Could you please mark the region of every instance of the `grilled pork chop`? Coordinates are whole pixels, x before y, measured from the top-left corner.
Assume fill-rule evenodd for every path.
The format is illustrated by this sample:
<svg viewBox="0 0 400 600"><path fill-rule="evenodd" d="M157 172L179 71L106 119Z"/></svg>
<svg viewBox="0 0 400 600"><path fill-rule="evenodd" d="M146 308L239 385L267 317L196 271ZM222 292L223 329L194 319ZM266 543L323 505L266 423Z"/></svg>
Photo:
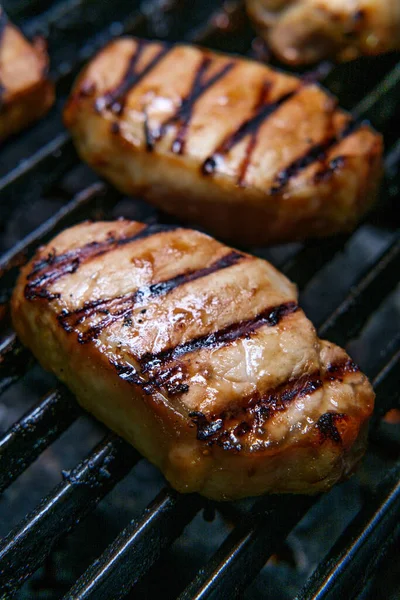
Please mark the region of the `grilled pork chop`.
<svg viewBox="0 0 400 600"><path fill-rule="evenodd" d="M367 379L342 349L318 338L312 325L298 305L295 287L268 262L229 248L201 233L187 229L146 225L122 220L114 222L83 223L63 232L41 249L23 269L12 299L13 322L20 338L43 364L69 386L83 406L119 434L162 470L169 482L181 492L197 492L214 499L230 499L270 492L320 493L351 472L364 452L367 422L373 409L374 394Z"/></svg>
<svg viewBox="0 0 400 600"><path fill-rule="evenodd" d="M47 78L48 59L43 40L38 39L32 44L28 42L17 28L10 23L5 13L0 6L0 142L10 135L20 130L43 115L54 102L54 86Z"/></svg>
<svg viewBox="0 0 400 600"><path fill-rule="evenodd" d="M356 125L347 114L336 107L336 101L318 86L271 69L256 62L211 52L190 46L171 46L130 38L112 42L87 67L77 81L63 115L80 154L92 167L127 194L139 194L165 211L205 227L214 234L241 244L265 244L329 234L351 228L374 200L381 167L382 141L366 124Z"/></svg>
<svg viewBox="0 0 400 600"><path fill-rule="evenodd" d="M361 55L375 55L400 48L400 0L246 0L248 12L271 49L281 60L294 65L312 63L327 57L335 57L340 60L349 60Z"/></svg>

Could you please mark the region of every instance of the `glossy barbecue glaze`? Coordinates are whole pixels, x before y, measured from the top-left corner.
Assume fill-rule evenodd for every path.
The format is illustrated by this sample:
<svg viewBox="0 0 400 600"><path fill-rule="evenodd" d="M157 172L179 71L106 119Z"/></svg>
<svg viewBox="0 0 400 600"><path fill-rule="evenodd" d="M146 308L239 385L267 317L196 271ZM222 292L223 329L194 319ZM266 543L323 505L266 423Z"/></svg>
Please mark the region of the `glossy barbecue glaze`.
<svg viewBox="0 0 400 600"><path fill-rule="evenodd" d="M54 102L54 89L52 84L47 78L48 59L43 40L38 39L32 44L27 41L18 29L9 22L5 13L0 6L0 142L7 137L23 128L43 115Z"/></svg>
<svg viewBox="0 0 400 600"><path fill-rule="evenodd" d="M361 55L374 55L400 48L400 0L290 0L246 0L248 12L270 47L281 60L294 65L312 63L327 57L335 57L341 60L349 60Z"/></svg>
<svg viewBox="0 0 400 600"><path fill-rule="evenodd" d="M263 244L329 234L351 228L373 201L381 169L382 141L366 124L354 125L348 115L337 108L336 101L318 86L278 72L256 62L211 52L190 46L167 46L135 39L121 39L110 44L91 62L78 79L65 110L64 116L80 154L88 163L125 193L139 194L168 212L201 225L218 236L248 244Z"/></svg>
<svg viewBox="0 0 400 600"><path fill-rule="evenodd" d="M296 288L267 262L231 249L196 231L171 227L150 226L122 220L110 223L84 223L65 231L44 247L22 271L11 303L14 326L23 343L30 347L44 367L52 371L71 388L82 405L133 444L164 473L173 486L184 493L196 491L215 499L229 499L270 492L320 492L351 472L364 452L366 424L372 411L374 395L368 380L340 347L318 339L314 329L297 304Z"/></svg>

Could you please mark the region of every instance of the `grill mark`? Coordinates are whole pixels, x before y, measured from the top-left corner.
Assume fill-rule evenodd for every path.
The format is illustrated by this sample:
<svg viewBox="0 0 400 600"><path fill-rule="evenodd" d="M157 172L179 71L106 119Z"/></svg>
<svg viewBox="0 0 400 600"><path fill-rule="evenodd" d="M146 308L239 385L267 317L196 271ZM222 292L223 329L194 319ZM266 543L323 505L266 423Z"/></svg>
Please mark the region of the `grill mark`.
<svg viewBox="0 0 400 600"><path fill-rule="evenodd" d="M290 180L296 176L302 171L311 165L316 162L321 162L325 160L327 152L333 148L338 143L353 133L361 124L351 118L342 131L338 135L328 136L325 140L313 145L301 156L296 159L276 175L274 183L269 191L272 195L281 193L288 184ZM333 167L340 168L340 163Z"/></svg>
<svg viewBox="0 0 400 600"><path fill-rule="evenodd" d="M8 19L6 13L0 8L0 49L1 51L1 46L4 40L4 36L7 24L8 24ZM0 110L2 107L3 103L3 99L5 91L5 87L0 78Z"/></svg>
<svg viewBox="0 0 400 600"><path fill-rule="evenodd" d="M304 374L298 378L282 384L273 390L269 390L260 397L252 399L247 405L247 409L254 417L254 422L256 427L260 428L266 421L274 416L278 412L284 411L295 399L304 397L313 393L324 385L318 370L313 373Z"/></svg>
<svg viewBox="0 0 400 600"><path fill-rule="evenodd" d="M141 378L138 374L135 368L130 365L121 363L110 359L110 363L116 370L119 377L127 382L140 387L146 395L150 395L164 387L170 396L175 396L179 394L183 394L189 392L189 386L181 381L184 375L181 367L177 366L168 372L163 374L162 377L153 377L147 381Z"/></svg>
<svg viewBox="0 0 400 600"><path fill-rule="evenodd" d="M195 105L202 95L231 71L235 64L233 61L226 64L216 73L207 79L206 78L207 73L212 63L212 58L209 56L203 56L198 66L197 71L193 79L191 88L174 114L170 117L158 128L152 131L149 127L147 115L145 111L144 128L147 151L152 151L157 141L163 138L171 124L178 123L179 127L171 146L171 151L176 154L181 155L185 152L186 137L193 114L193 110Z"/></svg>
<svg viewBox="0 0 400 600"><path fill-rule="evenodd" d="M318 429L320 435L320 439L321 443L328 439L336 444L340 444L342 440L340 433L336 425L336 423L347 419L347 417L344 413L340 413L326 412L321 416L316 424L316 428Z"/></svg>
<svg viewBox="0 0 400 600"><path fill-rule="evenodd" d="M275 102L260 106L254 115L244 121L235 131L231 133L224 139L211 156L206 159L202 166L202 172L206 175L210 175L214 173L218 164L218 160L231 150L236 145L249 135L253 137L258 135L259 129L264 122L268 118L286 102L298 93L302 86L300 86L294 90L285 94Z"/></svg>
<svg viewBox="0 0 400 600"><path fill-rule="evenodd" d="M343 169L346 164L346 156L337 156L322 167L320 170L315 173L314 178L315 183L318 183L328 181L333 175L335 173Z"/></svg>
<svg viewBox="0 0 400 600"><path fill-rule="evenodd" d="M162 47L151 61L141 71L137 71L137 65L143 53L144 48L150 43L145 40L136 39L136 47L131 57L125 73L121 81L117 87L98 98L95 102L95 109L99 112L105 109L110 109L117 115L122 115L126 101L127 96L142 79L150 73L167 53L171 51L171 46L167 46L164 42Z"/></svg>
<svg viewBox="0 0 400 600"><path fill-rule="evenodd" d="M279 412L284 412L297 399L309 396L321 389L326 381L342 380L345 373L350 373L359 368L349 359L347 360L332 364L322 377L319 370L301 375L299 378L287 381L274 388L250 398L246 404L230 412L226 411L219 414L206 414L196 411L189 413L189 417L197 427L197 439L205 442L210 446L215 444L226 450L241 451L245 446L245 440L239 440L248 434L256 436L264 434L263 425ZM335 423L347 419L347 415L343 413L328 413L322 415L314 426L319 430L321 443L328 439L336 443L341 443L341 437ZM258 445L258 449L262 449L263 445ZM246 445L251 449L252 445Z"/></svg>
<svg viewBox="0 0 400 600"><path fill-rule="evenodd" d="M336 381L334 380L342 381L345 374L350 373L355 373L360 371L359 367L353 360L349 358L344 360L331 364L326 368L325 378L329 381Z"/></svg>
<svg viewBox="0 0 400 600"><path fill-rule="evenodd" d="M209 348L216 348L233 342L238 339L249 336L258 329L264 326L276 326L285 316L295 312L299 309L298 305L294 302L289 302L276 306L270 307L253 318L234 323L212 333L198 337L172 348L153 354L148 352L138 359L144 373L159 367L168 362L186 354L199 350Z"/></svg>
<svg viewBox="0 0 400 600"><path fill-rule="evenodd" d="M246 257L238 252L232 251L207 267L182 273L172 278L140 288L136 292L108 299L100 300L89 303L74 311L61 313L57 318L66 331L71 332L78 325L95 314L108 313L106 317L95 325L89 327L87 331L78 333L78 341L83 344L92 341L97 338L104 329L118 321L129 318L135 305L142 304L146 299L166 295L177 288L183 285L207 276L218 271L232 266Z"/></svg>
<svg viewBox="0 0 400 600"><path fill-rule="evenodd" d="M160 226L157 225L153 226L144 226L140 231L133 235L128 237L116 238L112 236L101 242L92 241L84 246L57 256L54 252L49 254L47 258L37 262L27 277L28 282L25 286L24 293L26 299L31 300L38 298L44 298L48 300L52 300L60 297L60 294L54 294L48 291L46 287L54 283L65 275L75 273L82 264L86 263L95 258L126 244L148 237L167 230L172 230L176 227Z"/></svg>
<svg viewBox="0 0 400 600"><path fill-rule="evenodd" d="M180 122L180 126L171 147L172 152L176 154L183 154L185 148L186 136L193 114L193 108L202 95L231 71L235 63L231 62L225 65L215 74L206 80L204 80L207 73L212 63L212 59L208 56L204 56L199 66L193 81L191 89L176 112L162 127L162 134L165 130L167 126L175 122Z"/></svg>
<svg viewBox="0 0 400 600"><path fill-rule="evenodd" d="M247 146L245 156L240 167L238 179L237 181L238 185L242 187L244 184L247 173L248 168L250 164L252 156L257 144L258 140L258 130L257 130L250 134L250 138ZM256 114L266 102L269 93L271 88L271 82L264 82L261 88L260 93L254 108Z"/></svg>

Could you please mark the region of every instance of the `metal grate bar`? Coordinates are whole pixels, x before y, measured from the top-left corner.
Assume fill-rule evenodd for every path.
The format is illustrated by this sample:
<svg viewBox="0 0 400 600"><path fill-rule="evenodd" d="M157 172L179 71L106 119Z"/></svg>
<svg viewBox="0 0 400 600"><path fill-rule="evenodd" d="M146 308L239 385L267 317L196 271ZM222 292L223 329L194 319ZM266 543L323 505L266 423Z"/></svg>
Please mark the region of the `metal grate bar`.
<svg viewBox="0 0 400 600"><path fill-rule="evenodd" d="M64 387L49 393L6 432L0 440L0 493L17 478L38 456L46 448L64 431L74 422L81 412L79 406L69 392Z"/></svg>
<svg viewBox="0 0 400 600"><path fill-rule="evenodd" d="M376 404L374 414L372 418L372 426L376 425L380 419L382 417L392 408L396 406L400 408L400 392L398 384L400 359L400 350L398 350L376 376L373 382L374 388L379 400Z"/></svg>
<svg viewBox="0 0 400 600"><path fill-rule="evenodd" d="M107 190L106 185L101 182L97 182L81 191L69 202L22 240L15 245L12 249L5 253L0 258L0 276L2 276L16 265L20 263L21 258L25 258L35 250L39 244L45 243L69 222L76 218L77 213L99 198L104 196Z"/></svg>
<svg viewBox="0 0 400 600"><path fill-rule="evenodd" d="M373 90L356 105L352 111L353 115L357 118L366 118L373 119L377 127L381 128L389 119L396 109L396 103L393 103L389 110L382 111L382 102L388 98L395 98L400 84L400 61L396 66L385 76Z"/></svg>
<svg viewBox="0 0 400 600"><path fill-rule="evenodd" d="M265 563L267 557L276 550L296 524L309 509L316 500L314 497L299 496L293 497L288 495L272 497L260 500L249 518L235 528L204 568L200 570L195 578L179 597L179 600L202 600L211 597L221 600L231 600L237 597L253 579Z"/></svg>
<svg viewBox="0 0 400 600"><path fill-rule="evenodd" d="M339 598L351 598L362 589L368 575L377 565L383 545L393 531L398 522L398 516L400 509L400 463L390 473L380 485L375 495L367 500L364 506L339 539L324 561L320 563L317 569L298 596L296 600L335 600Z"/></svg>
<svg viewBox="0 0 400 600"><path fill-rule="evenodd" d="M50 552L58 540L88 514L94 507L112 488L118 481L128 473L140 457L133 447L114 435L108 435L97 447L91 455L65 476L65 480L58 485L51 494L44 499L35 510L4 538L0 546L0 592L6 597L10 597L38 567Z"/></svg>
<svg viewBox="0 0 400 600"><path fill-rule="evenodd" d="M11 332L4 338L2 340L0 344L0 394L4 392L7 388L20 378L32 365L34 363L34 359L28 349L22 346L17 338L15 333Z"/></svg>
<svg viewBox="0 0 400 600"><path fill-rule="evenodd" d="M162 491L147 508L143 516L137 521L133 521L115 540L82 576L65 597L64 600L120 600L159 559L163 550L171 545L185 527L193 518L201 507L202 503L200 496L181 495L169 488Z"/></svg>
<svg viewBox="0 0 400 600"><path fill-rule="evenodd" d="M400 239L398 238L383 255L379 257L375 264L354 288L350 292L346 298L319 329L319 334L344 347L349 339L353 338L360 332L365 321L384 299L396 286L398 282L398 274L400 270Z"/></svg>

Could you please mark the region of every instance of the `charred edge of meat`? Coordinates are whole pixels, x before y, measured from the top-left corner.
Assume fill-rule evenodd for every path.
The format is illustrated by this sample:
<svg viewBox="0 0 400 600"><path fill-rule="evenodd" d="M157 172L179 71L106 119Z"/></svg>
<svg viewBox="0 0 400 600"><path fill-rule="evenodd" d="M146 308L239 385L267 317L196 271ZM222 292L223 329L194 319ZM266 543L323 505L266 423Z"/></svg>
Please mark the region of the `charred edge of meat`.
<svg viewBox="0 0 400 600"><path fill-rule="evenodd" d="M130 318L134 307L148 298L166 295L178 287L209 275L236 264L246 256L236 251L232 251L207 267L183 273L172 278L143 287L132 293L112 298L99 300L87 303L82 307L70 312L64 311L57 317L60 323L66 331L71 332L75 327L94 314L106 314L104 319L84 332L79 332L78 339L80 343L87 343L95 339L108 326L120 320Z"/></svg>
<svg viewBox="0 0 400 600"><path fill-rule="evenodd" d="M189 389L189 385L184 382L185 375L184 370L182 365L175 365L169 370L164 372L160 375L146 380L140 377L135 368L129 365L110 360L110 364L115 368L118 375L123 380L140 387L146 395L150 395L163 388L167 391L170 396L188 393Z"/></svg>
<svg viewBox="0 0 400 600"><path fill-rule="evenodd" d="M321 169L314 175L314 180L316 184L322 182L327 181L338 171L342 170L346 163L346 156L337 156Z"/></svg>
<svg viewBox="0 0 400 600"><path fill-rule="evenodd" d="M130 243L159 233L176 229L174 226L170 226L153 225L151 226L145 226L137 233L129 237L115 238L112 234L102 242L94 241L74 250L69 251L63 254L57 255L53 252L49 253L47 257L34 263L32 271L27 276L28 283L26 284L24 292L26 299L31 300L38 298L43 298L52 299L59 296L53 295L46 290L46 286L50 285L65 275L75 273L81 265L88 262L93 259L119 247Z"/></svg>
<svg viewBox="0 0 400 600"><path fill-rule="evenodd" d="M262 396L258 394L248 400L246 404L230 412L226 411L217 415L207 415L197 411L191 412L189 416L197 428L197 440L206 441L208 445L217 445L226 450L233 450L240 451L244 447L243 442L238 439L252 432L256 436L264 434L263 425L279 412L283 412L297 399L311 395L322 387L325 381L341 380L344 374L353 372L358 369L352 360L331 365L330 370L322 379L319 371L303 375L297 379L285 382L273 389L266 391ZM336 443L341 443L341 437L335 423L348 417L343 413L328 413L321 416L316 424L321 436L321 442L330 439Z"/></svg>
<svg viewBox="0 0 400 600"><path fill-rule="evenodd" d="M121 116L123 112L127 96L142 79L149 74L171 49L171 46L163 43L161 48L154 58L139 72L136 67L145 47L150 42L140 39L136 39L136 47L131 57L127 68L118 86L96 99L95 104L95 110L100 113L105 109L109 109L116 115Z"/></svg>
<svg viewBox="0 0 400 600"><path fill-rule="evenodd" d="M275 102L261 105L253 116L247 119L233 132L226 137L212 154L204 162L201 169L204 175L209 175L214 172L218 164L218 158L226 154L236 145L242 141L245 137L250 136L256 137L261 126L265 121L269 117L285 103L298 93L300 87L285 94Z"/></svg>
<svg viewBox="0 0 400 600"><path fill-rule="evenodd" d="M153 369L161 367L164 364L185 354L199 350L209 348L214 348L225 345L243 337L249 336L258 329L264 326L276 326L285 316L295 312L299 309L298 305L294 302L288 302L277 306L270 307L251 319L233 323L220 330L195 338L189 341L171 348L167 349L155 354L147 353L138 359L144 373Z"/></svg>
<svg viewBox="0 0 400 600"><path fill-rule="evenodd" d="M334 136L330 136L326 139L318 143L313 145L301 156L296 159L277 174L273 185L270 190L270 194L280 194L288 184L290 180L296 176L302 171L314 163L323 161L326 157L327 152L333 148L338 143L353 133L356 129L362 125L355 120L351 119L340 133ZM339 159L336 163L332 164L328 167L331 171L340 169L344 164ZM317 182L319 176L323 179L324 175L318 174L314 177Z"/></svg>
<svg viewBox="0 0 400 600"><path fill-rule="evenodd" d="M0 49L3 42L4 38L5 31L8 23L8 19L6 14L0 5ZM5 92L5 88L0 79L0 110L1 110L3 102L3 97Z"/></svg>
<svg viewBox="0 0 400 600"><path fill-rule="evenodd" d="M327 367L325 375L325 379L329 381L342 381L345 374L359 372L360 370L359 366L349 358L343 361L331 364Z"/></svg>
<svg viewBox="0 0 400 600"><path fill-rule="evenodd" d="M321 415L321 416L316 424L316 426L319 431L321 443L328 439L336 444L340 444L342 440L340 433L335 424L348 418L344 413L338 413L328 412Z"/></svg>

